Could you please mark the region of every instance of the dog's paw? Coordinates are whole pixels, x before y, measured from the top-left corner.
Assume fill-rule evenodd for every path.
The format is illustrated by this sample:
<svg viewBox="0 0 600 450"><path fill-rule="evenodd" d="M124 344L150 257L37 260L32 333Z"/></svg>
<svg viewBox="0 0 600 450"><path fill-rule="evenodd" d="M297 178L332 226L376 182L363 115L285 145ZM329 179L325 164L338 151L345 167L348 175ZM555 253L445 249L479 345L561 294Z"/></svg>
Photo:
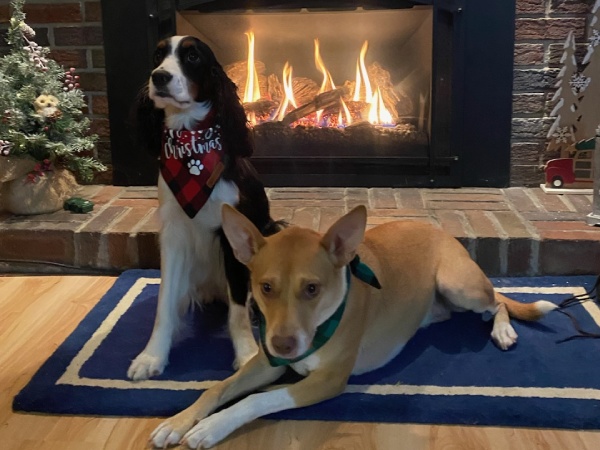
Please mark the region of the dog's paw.
<svg viewBox="0 0 600 450"><path fill-rule="evenodd" d="M166 358L162 358L142 352L134 359L129 368L127 374L128 378L135 381L144 380L159 375L163 372L167 362Z"/></svg>
<svg viewBox="0 0 600 450"><path fill-rule="evenodd" d="M188 420L177 415L161 423L151 434L149 442L153 447L163 449L169 446L178 445L181 441L184 434L190 429L193 424L193 420Z"/></svg>
<svg viewBox="0 0 600 450"><path fill-rule="evenodd" d="M187 432L181 440L181 443L185 444L192 449L207 449L212 447L224 439L237 428L234 417L225 417L222 411L212 415L200 421L192 428Z"/></svg>
<svg viewBox="0 0 600 450"><path fill-rule="evenodd" d="M493 341L499 348L503 350L507 350L517 342L518 335L510 323L499 323L494 325L491 335Z"/></svg>

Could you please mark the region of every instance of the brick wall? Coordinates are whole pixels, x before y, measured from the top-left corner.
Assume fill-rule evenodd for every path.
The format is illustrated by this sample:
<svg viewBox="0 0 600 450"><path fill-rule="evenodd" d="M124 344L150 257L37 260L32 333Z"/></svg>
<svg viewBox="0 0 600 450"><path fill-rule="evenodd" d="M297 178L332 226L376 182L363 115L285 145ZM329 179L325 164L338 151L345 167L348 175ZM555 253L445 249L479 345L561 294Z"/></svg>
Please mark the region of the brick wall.
<svg viewBox="0 0 600 450"><path fill-rule="evenodd" d="M554 92L553 85L558 72L562 43L571 29L575 31L581 54L585 53L586 17L594 0L517 0L517 12L514 79L512 161L511 184L515 186L539 184L544 177L539 166L550 156L545 153L545 137L552 120L548 115L552 108L548 101ZM93 129L101 138L97 151L99 159L110 164L109 128L101 24L100 1L66 0L28 0L26 5L27 21L37 32L38 44L50 46L54 58L66 67L77 67L88 102L88 113L92 119ZM0 25L4 27L8 14L7 0L0 0ZM97 182L111 183L111 173L107 172L99 177Z"/></svg>
<svg viewBox="0 0 600 450"><path fill-rule="evenodd" d="M574 30L580 57L585 54L587 30L587 16L595 0L517 0L517 15L515 37L515 57L513 111L513 128L511 156L511 185L518 186L539 184L544 179L540 167L546 160L557 155L550 155L545 152L546 135L553 119L548 116L554 106L549 101L553 95L555 79L559 71L563 43L570 31Z"/></svg>
<svg viewBox="0 0 600 450"><path fill-rule="evenodd" d="M51 57L66 68L75 67L80 78L80 83L87 100L87 114L92 120L92 132L100 136L95 156L105 163L110 165L110 154L108 112L102 30L100 1L66 0L27 0L25 6L26 22L36 30L36 43L51 48ZM1 34L0 51L6 52L5 34L9 13L8 0L0 0L0 20ZM99 183L111 183L112 177L110 171L99 175L95 181Z"/></svg>

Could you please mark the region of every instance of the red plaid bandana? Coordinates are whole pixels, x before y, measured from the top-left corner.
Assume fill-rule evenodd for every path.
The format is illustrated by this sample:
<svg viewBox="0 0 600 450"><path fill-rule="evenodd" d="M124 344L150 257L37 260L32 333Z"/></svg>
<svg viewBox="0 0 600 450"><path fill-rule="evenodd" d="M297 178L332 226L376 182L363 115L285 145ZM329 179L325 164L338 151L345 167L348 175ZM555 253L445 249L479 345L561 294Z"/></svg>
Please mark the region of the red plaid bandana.
<svg viewBox="0 0 600 450"><path fill-rule="evenodd" d="M163 178L173 193L182 208L189 217L193 218L207 201L224 167L222 160L224 155L220 126L214 123L214 115L211 111L206 119L199 123L195 130L176 130L165 128L163 132L161 157L160 158L160 170Z"/></svg>

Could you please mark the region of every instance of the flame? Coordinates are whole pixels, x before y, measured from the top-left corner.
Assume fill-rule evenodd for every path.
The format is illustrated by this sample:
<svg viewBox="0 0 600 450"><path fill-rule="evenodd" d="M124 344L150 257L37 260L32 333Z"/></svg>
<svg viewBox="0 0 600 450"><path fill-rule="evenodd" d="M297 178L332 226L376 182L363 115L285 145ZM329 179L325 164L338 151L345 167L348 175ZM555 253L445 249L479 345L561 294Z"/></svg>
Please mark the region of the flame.
<svg viewBox="0 0 600 450"><path fill-rule="evenodd" d="M370 102L370 108L368 118L369 122L373 124L389 124L393 125L394 123L391 113L387 110L384 104L382 96L379 87L373 96Z"/></svg>
<svg viewBox="0 0 600 450"><path fill-rule="evenodd" d="M255 65L254 58L255 53L254 50L254 33L252 31L245 33L248 38L248 48L247 71L247 76L243 102L253 102L260 99L260 89L258 81L258 76Z"/></svg>
<svg viewBox="0 0 600 450"><path fill-rule="evenodd" d="M345 121L345 126L352 124L352 117L350 112L346 104L343 100L344 99L340 98L340 107L338 115L338 127L342 126ZM344 116L342 115L342 111L344 112Z"/></svg>
<svg viewBox="0 0 600 450"><path fill-rule="evenodd" d="M314 54L316 67L321 71L323 75L323 79L319 93L322 93L326 91L336 89L336 87L334 83L331 75L327 69L324 64L320 54L320 47L318 39L315 39L314 42L315 46L315 50Z"/></svg>
<svg viewBox="0 0 600 450"><path fill-rule="evenodd" d="M295 108L298 108L294 97L293 91L292 76L293 67L289 65L289 62L286 62L283 69L283 76L282 74L285 97L280 106L277 115L277 120L281 121L284 117L286 113L287 109L290 104Z"/></svg>
<svg viewBox="0 0 600 450"><path fill-rule="evenodd" d="M369 104L372 100L373 95L372 90L365 63L365 58L368 48L368 41L365 41L361 49L359 58L356 65L356 83L354 93L353 101L360 101L361 99L360 93L362 85L364 79L365 90L365 94L363 98Z"/></svg>

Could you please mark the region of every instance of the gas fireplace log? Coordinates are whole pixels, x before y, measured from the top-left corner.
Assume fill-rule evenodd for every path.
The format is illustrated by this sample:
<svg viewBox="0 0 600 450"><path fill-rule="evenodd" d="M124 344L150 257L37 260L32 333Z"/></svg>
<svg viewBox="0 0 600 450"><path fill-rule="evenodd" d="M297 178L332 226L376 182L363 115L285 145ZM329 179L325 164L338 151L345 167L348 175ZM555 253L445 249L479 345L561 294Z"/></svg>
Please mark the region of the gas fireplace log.
<svg viewBox="0 0 600 450"><path fill-rule="evenodd" d="M333 90L325 92L316 96L312 101L303 105L287 114L281 121L284 125L288 125L310 114L319 110L338 105L341 97L345 94L345 88L338 88Z"/></svg>

